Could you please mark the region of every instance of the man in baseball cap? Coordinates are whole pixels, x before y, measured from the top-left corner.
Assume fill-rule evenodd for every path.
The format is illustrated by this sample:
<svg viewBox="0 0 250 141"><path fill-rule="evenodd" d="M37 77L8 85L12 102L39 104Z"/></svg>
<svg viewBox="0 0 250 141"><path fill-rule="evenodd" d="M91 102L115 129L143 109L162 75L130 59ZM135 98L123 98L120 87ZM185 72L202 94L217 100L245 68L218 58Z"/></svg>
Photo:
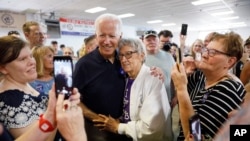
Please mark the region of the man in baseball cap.
<svg viewBox="0 0 250 141"><path fill-rule="evenodd" d="M152 30L147 30L149 31L145 31L144 34L144 38L146 38L150 36L154 36L157 37L158 36L156 31Z"/></svg>

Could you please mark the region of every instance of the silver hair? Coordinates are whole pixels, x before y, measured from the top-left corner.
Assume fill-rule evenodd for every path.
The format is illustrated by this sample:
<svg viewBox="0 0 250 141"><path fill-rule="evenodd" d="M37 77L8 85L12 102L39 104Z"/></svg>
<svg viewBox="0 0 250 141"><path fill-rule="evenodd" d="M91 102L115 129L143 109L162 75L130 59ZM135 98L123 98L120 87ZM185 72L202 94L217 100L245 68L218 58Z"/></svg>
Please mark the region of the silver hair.
<svg viewBox="0 0 250 141"><path fill-rule="evenodd" d="M96 31L99 30L99 26L101 21L106 21L104 20L113 21L117 23L117 35L121 35L122 33L122 22L120 18L116 15L108 13L104 14L103 14L96 18L95 23L95 29Z"/></svg>
<svg viewBox="0 0 250 141"><path fill-rule="evenodd" d="M144 59L143 63L144 62L147 55L146 47L145 46L140 39L130 38L123 38L119 40L118 45L118 50L119 50L125 46L128 46L132 48L140 54L144 53Z"/></svg>

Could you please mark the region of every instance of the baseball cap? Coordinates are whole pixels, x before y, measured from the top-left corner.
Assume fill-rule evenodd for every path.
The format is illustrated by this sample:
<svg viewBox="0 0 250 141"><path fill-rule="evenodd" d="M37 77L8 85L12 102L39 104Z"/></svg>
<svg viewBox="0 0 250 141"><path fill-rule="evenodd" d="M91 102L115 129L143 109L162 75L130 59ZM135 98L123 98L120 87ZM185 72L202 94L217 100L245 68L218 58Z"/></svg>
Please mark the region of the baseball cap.
<svg viewBox="0 0 250 141"><path fill-rule="evenodd" d="M145 31L144 34L144 38L148 38L147 37L152 35L153 36L157 37L158 36L156 31L152 30L147 30L149 31Z"/></svg>
<svg viewBox="0 0 250 141"><path fill-rule="evenodd" d="M245 46L250 44L250 36L245 42L244 46Z"/></svg>

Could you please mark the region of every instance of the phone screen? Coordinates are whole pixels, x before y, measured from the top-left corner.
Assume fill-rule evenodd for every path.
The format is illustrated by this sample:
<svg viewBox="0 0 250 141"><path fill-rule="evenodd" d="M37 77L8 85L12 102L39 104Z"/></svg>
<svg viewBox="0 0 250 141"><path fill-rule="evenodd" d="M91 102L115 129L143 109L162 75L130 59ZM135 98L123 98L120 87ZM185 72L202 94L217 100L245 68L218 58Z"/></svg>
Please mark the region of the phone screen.
<svg viewBox="0 0 250 141"><path fill-rule="evenodd" d="M197 61L201 61L201 58L202 56L200 52L196 52L195 55L195 60Z"/></svg>
<svg viewBox="0 0 250 141"><path fill-rule="evenodd" d="M54 56L54 60L53 58L54 64L54 76L55 84L56 94L59 95L57 94L61 93L65 95L65 100L66 98L67 100L72 93L73 87L73 82L72 78L73 68L72 58L68 56Z"/></svg>
<svg viewBox="0 0 250 141"><path fill-rule="evenodd" d="M194 141L201 141L201 131L200 120L198 114L196 114L192 116L189 120L190 129L190 133L193 135Z"/></svg>
<svg viewBox="0 0 250 141"><path fill-rule="evenodd" d="M182 24L181 31L181 35L187 35L187 32L188 24Z"/></svg>

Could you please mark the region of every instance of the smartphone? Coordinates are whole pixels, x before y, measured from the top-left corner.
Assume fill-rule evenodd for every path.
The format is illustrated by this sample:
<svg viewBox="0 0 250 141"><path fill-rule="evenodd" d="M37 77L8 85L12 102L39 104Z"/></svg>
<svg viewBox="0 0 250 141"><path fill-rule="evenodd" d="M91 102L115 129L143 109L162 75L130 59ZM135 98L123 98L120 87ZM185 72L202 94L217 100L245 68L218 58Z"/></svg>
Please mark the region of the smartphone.
<svg viewBox="0 0 250 141"><path fill-rule="evenodd" d="M180 71L179 66L179 65L182 61L182 55L181 48L177 48L176 57L176 61L178 70Z"/></svg>
<svg viewBox="0 0 250 141"><path fill-rule="evenodd" d="M177 52L176 53L176 60L179 65L182 61L182 53L181 48L178 48Z"/></svg>
<svg viewBox="0 0 250 141"><path fill-rule="evenodd" d="M201 131L200 120L198 114L193 115L192 118L191 116L189 120L190 130L190 134L192 134L194 139L194 141L201 141L202 137L201 135Z"/></svg>
<svg viewBox="0 0 250 141"><path fill-rule="evenodd" d="M187 32L188 24L182 24L181 29L181 35L187 35Z"/></svg>
<svg viewBox="0 0 250 141"><path fill-rule="evenodd" d="M73 88L73 79L72 81L73 65L72 58L69 56L54 56L53 60L54 66L54 77L55 87L56 95L57 97L60 92L66 96L63 98L68 99L71 94L72 94Z"/></svg>

